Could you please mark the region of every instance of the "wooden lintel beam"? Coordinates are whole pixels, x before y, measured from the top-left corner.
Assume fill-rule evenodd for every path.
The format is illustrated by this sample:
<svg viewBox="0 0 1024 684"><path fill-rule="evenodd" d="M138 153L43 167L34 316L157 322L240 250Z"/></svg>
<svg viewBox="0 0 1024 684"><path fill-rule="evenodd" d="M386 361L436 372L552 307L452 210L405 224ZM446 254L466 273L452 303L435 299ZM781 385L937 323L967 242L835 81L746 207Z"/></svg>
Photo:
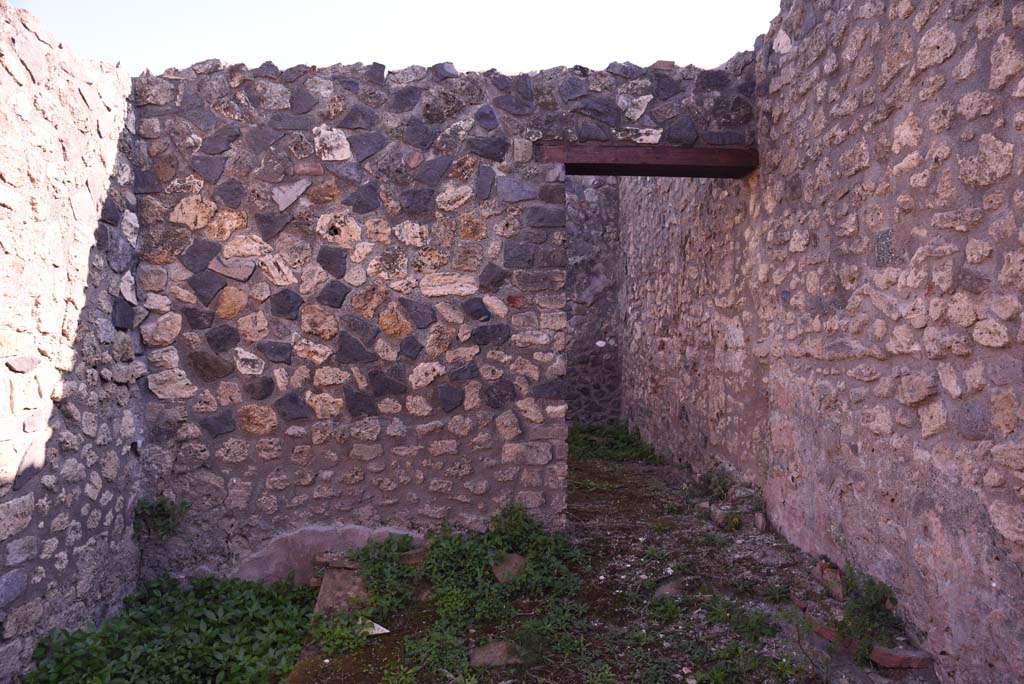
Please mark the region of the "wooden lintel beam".
<svg viewBox="0 0 1024 684"><path fill-rule="evenodd" d="M681 147L658 145L621 145L588 143L550 144L540 143L536 149L536 161L544 163L564 163L568 175L605 175L742 178L758 168L758 153L756 148L719 148Z"/></svg>

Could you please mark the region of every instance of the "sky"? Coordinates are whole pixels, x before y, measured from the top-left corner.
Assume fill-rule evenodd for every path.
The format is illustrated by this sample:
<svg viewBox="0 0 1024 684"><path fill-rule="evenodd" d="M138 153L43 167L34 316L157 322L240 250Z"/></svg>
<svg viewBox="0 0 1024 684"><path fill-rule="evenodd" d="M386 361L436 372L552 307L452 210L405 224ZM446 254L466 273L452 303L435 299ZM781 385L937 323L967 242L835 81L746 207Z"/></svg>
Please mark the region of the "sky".
<svg viewBox="0 0 1024 684"><path fill-rule="evenodd" d="M459 71L482 71L493 67L509 75L563 65L603 68L613 61L629 61L645 67L660 59L707 68L717 67L739 51L749 49L779 11L779 0L649 0L641 3L563 0L292 0L13 0L10 4L30 10L77 56L117 63L134 75L147 68L156 73L215 57L229 63L243 62L253 67L270 60L283 69L296 64L318 65L382 62L392 71L414 64L426 66L451 61Z"/></svg>

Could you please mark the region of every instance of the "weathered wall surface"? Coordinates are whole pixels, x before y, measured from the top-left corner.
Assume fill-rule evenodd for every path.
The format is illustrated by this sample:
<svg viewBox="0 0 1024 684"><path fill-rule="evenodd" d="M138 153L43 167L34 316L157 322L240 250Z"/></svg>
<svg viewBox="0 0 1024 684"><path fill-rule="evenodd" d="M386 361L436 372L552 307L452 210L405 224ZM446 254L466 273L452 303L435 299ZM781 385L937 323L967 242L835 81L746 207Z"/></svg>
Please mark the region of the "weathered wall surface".
<svg viewBox="0 0 1024 684"><path fill-rule="evenodd" d="M572 423L607 424L621 420L621 362L619 348L619 335L622 325L618 304L618 294L623 278L622 270L623 258L618 229L618 178L612 177L569 176L566 180L566 194L568 223L567 309L572 337L567 353L567 418Z"/></svg>
<svg viewBox="0 0 1024 684"><path fill-rule="evenodd" d="M115 609L137 578L138 552L131 538L130 512L139 472L132 450L137 424L131 406L141 391L134 383L145 368L136 358L137 342L131 332L131 306L123 326L112 315L123 292L132 299L131 269L138 224L129 207L132 197L108 186L131 180L129 159L118 150L128 112L129 78L110 67L76 60L28 14L0 2L0 367L0 605L0 682L10 682L26 667L38 636L54 628L75 627Z"/></svg>
<svg viewBox="0 0 1024 684"><path fill-rule="evenodd" d="M694 453L701 468L716 458L765 487L771 519L790 539L811 552L823 552L867 570L896 587L902 612L919 630L918 639L937 659L945 681L1011 683L1024 679L1024 452L1021 439L1021 305L1024 209L1024 3L890 3L789 2L757 51L760 174L746 181L622 181L621 222L628 268L624 387L629 419L671 455Z"/></svg>
<svg viewBox="0 0 1024 684"><path fill-rule="evenodd" d="M565 189L560 167L532 163L532 143L538 140L739 143L752 140L752 72L702 72L665 65L657 70L614 64L606 72L558 69L510 78L493 72L460 74L447 65L385 73L383 65L247 69L212 61L136 81L135 99L149 160L136 179L142 223L140 282L149 316L141 327L150 365L149 440L144 456L149 492L193 503L180 535L146 558L161 560L152 570L209 568L254 573L253 562L275 564L262 549L275 536L309 527L329 536L333 526L425 528L446 520L465 527L480 527L505 504L517 502L557 525L565 508L566 354L570 339L565 288L567 262Z"/></svg>
<svg viewBox="0 0 1024 684"><path fill-rule="evenodd" d="M749 330L757 330L760 323L754 301L760 295L749 274L750 246L743 236L749 201L748 182L682 179L621 178L621 227L626 276L619 292L619 310L623 312L622 372L624 416L663 454L703 472L726 460L746 481L765 482L768 450L768 404L763 365L750 351Z"/></svg>

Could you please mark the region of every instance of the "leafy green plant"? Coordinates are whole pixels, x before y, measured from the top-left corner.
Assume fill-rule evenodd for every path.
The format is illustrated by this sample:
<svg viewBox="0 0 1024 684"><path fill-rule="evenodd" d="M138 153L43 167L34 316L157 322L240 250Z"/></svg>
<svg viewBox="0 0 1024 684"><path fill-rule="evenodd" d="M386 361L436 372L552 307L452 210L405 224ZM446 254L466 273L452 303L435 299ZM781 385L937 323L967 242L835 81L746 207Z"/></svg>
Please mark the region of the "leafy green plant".
<svg viewBox="0 0 1024 684"><path fill-rule="evenodd" d="M766 586L762 593L763 598L772 603L781 603L790 599L790 588L788 585L780 584Z"/></svg>
<svg viewBox="0 0 1024 684"><path fill-rule="evenodd" d="M589 480L584 480L582 481L574 482L572 483L575 488L582 491L613 491L621 489L623 485L612 483L608 483Z"/></svg>
<svg viewBox="0 0 1024 684"><path fill-rule="evenodd" d="M283 581L269 585L233 579L196 578L187 584L169 580L148 585L126 600L124 613L92 629L52 632L35 650L36 669L25 677L25 684L67 684L71 682L145 682L149 684L255 684L288 672L300 653L307 632L314 601L313 589Z"/></svg>
<svg viewBox="0 0 1024 684"><path fill-rule="evenodd" d="M849 567L843 573L845 598L842 617L835 626L839 635L855 645L855 655L862 660L867 660L873 642L889 646L893 645L895 636L902 630L901 622L891 609L895 604L895 597L891 588L866 574Z"/></svg>
<svg viewBox="0 0 1024 684"><path fill-rule="evenodd" d="M365 645L368 639L366 622L359 615L345 611L337 611L330 613L316 613L313 617L310 630L310 635L319 646L324 655L333 657L356 650Z"/></svg>
<svg viewBox="0 0 1024 684"><path fill-rule="evenodd" d="M663 512L667 515L675 515L683 513L685 509L684 509L682 505L674 502L670 502L665 504Z"/></svg>
<svg viewBox="0 0 1024 684"><path fill-rule="evenodd" d="M360 564L360 573L365 579L370 598L363 612L366 616L376 621L380 621L404 608L412 600L416 581L420 578L420 568L402 563L401 555L412 550L412 539L405 535L393 535L380 542L370 542L351 557Z"/></svg>
<svg viewBox="0 0 1024 684"><path fill-rule="evenodd" d="M514 640L525 654L539 654L549 650L558 653L565 653L573 650L577 644L572 632L583 625L587 607L573 600L561 599L548 602L541 613L518 624L514 633Z"/></svg>
<svg viewBox="0 0 1024 684"><path fill-rule="evenodd" d="M734 480L730 474L724 470L720 469L712 469L702 474L694 488L697 497L710 499L718 501L724 501L734 484Z"/></svg>
<svg viewBox="0 0 1024 684"><path fill-rule="evenodd" d="M570 459L593 459L617 462L642 462L657 463L661 461L656 455L652 446L644 442L637 433L632 432L624 425L599 426L595 425L574 424L570 426L568 441Z"/></svg>
<svg viewBox="0 0 1024 684"><path fill-rule="evenodd" d="M177 530L185 515L191 507L191 503L187 501L174 501L166 497L162 496L154 500L139 500L134 507L133 529L137 537L147 537L163 540L173 535Z"/></svg>
<svg viewBox="0 0 1024 684"><path fill-rule="evenodd" d="M407 667L395 661L389 661L386 667L382 678L380 684L416 684L416 678L418 671L418 667Z"/></svg>
<svg viewBox="0 0 1024 684"><path fill-rule="evenodd" d="M579 560L579 555L563 536L549 533L520 506L511 506L493 518L489 530L479 534L460 534L446 526L428 533L422 568L418 570L432 584L431 601L438 618L427 637L406 640L406 659L424 674L435 676L446 673L469 675L464 636L468 626L481 624L506 625L516 617L513 607L517 599L524 597L545 600L545 612L522 631L523 641L531 641L537 633L556 642L566 636L568 624L576 613L570 598L577 588L578 581L570 566ZM392 548L377 547L362 560L374 564L364 572L373 595L371 606L378 600L376 594L381 588L398 598L390 604L406 600L417 574L397 568L404 545L396 540ZM503 583L498 582L492 567L508 554L517 554L525 560L521 571Z"/></svg>
<svg viewBox="0 0 1024 684"><path fill-rule="evenodd" d="M674 598L667 596L662 596L651 601L648 608L649 613L656 621L666 624L674 622L678 619L680 612L680 605Z"/></svg>
<svg viewBox="0 0 1024 684"><path fill-rule="evenodd" d="M764 638L773 636L778 632L778 628L771 619L768 614L758 610L740 609L733 614L731 625L736 632L748 642L755 643L759 642Z"/></svg>
<svg viewBox="0 0 1024 684"><path fill-rule="evenodd" d="M619 680L608 663L595 663L590 666L585 673L585 680L586 684L618 684Z"/></svg>
<svg viewBox="0 0 1024 684"><path fill-rule="evenodd" d="M767 614L758 610L747 610L734 601L716 596L712 598L706 609L706 614L709 621L713 623L727 625L747 642L756 643L762 639L776 634L779 630Z"/></svg>
<svg viewBox="0 0 1024 684"><path fill-rule="evenodd" d="M667 560L670 556L670 551L652 546L646 549L643 556L644 560L659 562Z"/></svg>
<svg viewBox="0 0 1024 684"><path fill-rule="evenodd" d="M739 513L735 511L728 511L724 513L722 524L724 529L730 532L737 532L741 526L741 519Z"/></svg>
<svg viewBox="0 0 1024 684"><path fill-rule="evenodd" d="M728 536L714 532L704 532L699 539L701 543L707 546L724 546L730 543L730 539Z"/></svg>
<svg viewBox="0 0 1024 684"><path fill-rule="evenodd" d="M406 660L419 671L435 676L443 676L447 673L454 675L471 674L467 656L465 639L459 636L448 628L436 626L425 638L407 638L404 645Z"/></svg>
<svg viewBox="0 0 1024 684"><path fill-rule="evenodd" d="M755 672L761 668L764 659L751 650L750 646L733 640L713 654L714 664L708 671L700 674L697 678L699 682L706 682L710 684L747 684Z"/></svg>

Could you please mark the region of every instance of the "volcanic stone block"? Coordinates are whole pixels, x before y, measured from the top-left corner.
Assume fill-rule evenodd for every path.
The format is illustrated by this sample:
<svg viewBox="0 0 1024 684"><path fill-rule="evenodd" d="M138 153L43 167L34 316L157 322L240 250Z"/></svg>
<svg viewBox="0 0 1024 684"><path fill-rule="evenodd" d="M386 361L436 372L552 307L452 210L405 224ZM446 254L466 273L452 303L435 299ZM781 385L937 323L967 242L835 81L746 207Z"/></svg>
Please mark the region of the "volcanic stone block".
<svg viewBox="0 0 1024 684"><path fill-rule="evenodd" d="M535 108L535 104L516 95L508 94L499 96L493 100L494 105L505 111L516 116L525 116L531 114Z"/></svg>
<svg viewBox="0 0 1024 684"><path fill-rule="evenodd" d="M480 165L478 169L474 190L475 196L479 199L485 200L490 197L496 176L494 169L488 165Z"/></svg>
<svg viewBox="0 0 1024 684"><path fill-rule="evenodd" d="M299 131L304 130L309 130L314 126L314 121L311 117L282 112L275 112L269 118L268 122L271 128L277 130L288 131L295 130Z"/></svg>
<svg viewBox="0 0 1024 684"><path fill-rule="evenodd" d="M410 111L418 104L422 94L422 89L412 85L402 87L395 91L389 108L392 113L402 113Z"/></svg>
<svg viewBox="0 0 1024 684"><path fill-rule="evenodd" d="M357 162L361 162L377 153L389 143L388 138L383 134L376 131L367 133L354 135L349 138L350 151Z"/></svg>
<svg viewBox="0 0 1024 684"><path fill-rule="evenodd" d="M361 103L356 103L349 109L340 121L338 125L343 128L350 129L359 129L368 130L373 128L379 120L379 117L375 110Z"/></svg>
<svg viewBox="0 0 1024 684"><path fill-rule="evenodd" d="M514 384L508 379L502 378L485 386L482 393L485 402L490 408L497 409L503 408L517 397L517 392Z"/></svg>
<svg viewBox="0 0 1024 684"><path fill-rule="evenodd" d="M483 346L503 343L508 340L511 335L511 327L506 324L490 324L478 326L471 332L470 338L474 343Z"/></svg>
<svg viewBox="0 0 1024 684"><path fill-rule="evenodd" d="M289 214L277 212L279 213L262 213L255 216L257 227L263 240L267 241L271 240L279 234L290 222L292 217Z"/></svg>
<svg viewBox="0 0 1024 684"><path fill-rule="evenodd" d="M423 150L428 149L438 137L438 132L435 128L428 125L421 119L417 117L413 117L408 120L403 130L403 140L408 144Z"/></svg>
<svg viewBox="0 0 1024 684"><path fill-rule="evenodd" d="M479 278L479 285L480 289L486 292L492 292L498 289L504 282L508 276L508 272L493 262L488 262L481 271Z"/></svg>
<svg viewBox="0 0 1024 684"><path fill-rule="evenodd" d="M269 298L271 313L276 316L294 321L298 318L299 310L304 302L303 298L297 293L290 289L282 289Z"/></svg>
<svg viewBox="0 0 1024 684"><path fill-rule="evenodd" d="M319 101L314 95L304 88L298 88L291 93L290 102L290 109L291 113L300 115L305 114L312 110Z"/></svg>
<svg viewBox="0 0 1024 684"><path fill-rule="evenodd" d="M346 408L352 418L357 418L367 416L375 416L379 414L379 411L375 401L370 395L346 386L344 393Z"/></svg>
<svg viewBox="0 0 1024 684"><path fill-rule="evenodd" d="M486 306L481 297L472 297L463 301L461 307L464 313L468 316L476 320L484 322L490 320L491 316L491 312Z"/></svg>
<svg viewBox="0 0 1024 684"><path fill-rule="evenodd" d="M335 278L341 279L346 275L347 267L348 251L340 247L325 245L320 247L317 256L317 263L329 274Z"/></svg>
<svg viewBox="0 0 1024 684"><path fill-rule="evenodd" d="M134 326L135 310L134 306L122 297L118 296L113 299L111 317L111 321L115 328L119 330L129 330Z"/></svg>
<svg viewBox="0 0 1024 684"><path fill-rule="evenodd" d="M356 337L345 331L340 331L338 337L338 350L335 355L338 362L345 364L352 364L369 363L377 360L377 355L364 347Z"/></svg>
<svg viewBox="0 0 1024 684"><path fill-rule="evenodd" d="M587 94L589 87L586 79L575 76L568 76L558 85L558 92L563 101L568 102L579 98Z"/></svg>
<svg viewBox="0 0 1024 684"><path fill-rule="evenodd" d="M472 136L467 139L467 143L471 151L478 156L500 162L503 161L510 145L509 141L503 137L493 136Z"/></svg>
<svg viewBox="0 0 1024 684"><path fill-rule="evenodd" d="M230 409L226 409L211 415L201 418L197 422L200 427L212 437L215 437L233 432L237 429L237 427L233 413Z"/></svg>
<svg viewBox="0 0 1024 684"><path fill-rule="evenodd" d="M408 386L395 376L400 376L393 370L389 372L379 369L373 369L367 375L368 381L375 397L390 395L402 395L408 392ZM401 366L396 370L401 371Z"/></svg>
<svg viewBox="0 0 1024 684"><path fill-rule="evenodd" d="M271 147L275 143L283 137L284 133L277 131L265 126L261 126L253 129L246 134L245 145L252 151L257 154L261 154Z"/></svg>
<svg viewBox="0 0 1024 684"><path fill-rule="evenodd" d="M187 281L192 288L198 298L203 304L208 306L216 296L226 285L226 280L221 276L209 270L204 270L189 277Z"/></svg>
<svg viewBox="0 0 1024 684"><path fill-rule="evenodd" d="M479 367L474 361L448 371L448 378L454 382L471 380L480 377Z"/></svg>
<svg viewBox="0 0 1024 684"><path fill-rule="evenodd" d="M414 173L414 178L418 181L431 186L436 185L444 176L450 167L453 160L452 156L439 156L421 163Z"/></svg>
<svg viewBox="0 0 1024 684"><path fill-rule="evenodd" d="M316 298L317 302L333 308L339 308L343 305L346 298L351 291L351 288L340 280L332 280L325 285L318 294Z"/></svg>
<svg viewBox="0 0 1024 684"><path fill-rule="evenodd" d="M217 186L214 191L213 196L221 203L231 208L235 209L239 208L246 195L246 190L244 185L237 179L229 179Z"/></svg>
<svg viewBox="0 0 1024 684"><path fill-rule="evenodd" d="M257 343L256 348L260 352L272 362L286 364L290 364L292 355L292 345L286 342L269 340L264 340Z"/></svg>
<svg viewBox="0 0 1024 684"><path fill-rule="evenodd" d="M376 325L358 316L350 315L345 315L341 317L342 323L346 330L352 334L365 345L370 346L380 333L380 328Z"/></svg>
<svg viewBox="0 0 1024 684"><path fill-rule="evenodd" d="M196 330L209 329L214 320L214 311L206 309L200 309L192 307L187 307L182 310L185 319L188 323L191 329Z"/></svg>
<svg viewBox="0 0 1024 684"><path fill-rule="evenodd" d="M240 336L237 330L233 326L227 325L219 325L207 331L206 336L207 342L212 350L218 353L225 352L237 346L240 341Z"/></svg>
<svg viewBox="0 0 1024 684"><path fill-rule="evenodd" d="M147 170L136 170L133 185L133 192L136 194L153 194L162 192L163 188L159 180L153 171Z"/></svg>
<svg viewBox="0 0 1024 684"><path fill-rule="evenodd" d="M412 188L402 192L399 197L399 202L403 211L410 216L425 216L431 213L434 202L435 192L429 188Z"/></svg>
<svg viewBox="0 0 1024 684"><path fill-rule="evenodd" d="M206 269L209 263L221 250L221 245L213 241L201 238L197 238L192 244L179 258L182 264L192 272L197 273Z"/></svg>
<svg viewBox="0 0 1024 684"><path fill-rule="evenodd" d="M271 396L275 388L275 384L272 378L264 376L259 376L246 379L243 384L243 390L247 397L253 400L261 400Z"/></svg>
<svg viewBox="0 0 1024 684"><path fill-rule="evenodd" d="M460 387L445 384L438 386L437 392L440 405L445 412L449 413L461 407L464 401L465 395L465 390Z"/></svg>
<svg viewBox="0 0 1024 684"><path fill-rule="evenodd" d="M405 297L399 297L399 303L412 323L419 329L425 328L436 322L437 318L434 308L430 305Z"/></svg>
<svg viewBox="0 0 1024 684"><path fill-rule="evenodd" d="M196 351L189 354L189 359L192 366L196 373L203 381L210 382L221 379L230 375L235 371L235 364L231 361L210 352L204 351Z"/></svg>
<svg viewBox="0 0 1024 684"><path fill-rule="evenodd" d="M220 157L197 154L190 158L190 167L203 178L203 180L209 183L214 183L222 176L226 163L226 157Z"/></svg>
<svg viewBox="0 0 1024 684"><path fill-rule="evenodd" d="M535 245L517 241L507 240L504 246L504 258L503 263L506 268L515 269L528 269L534 266L535 257L537 249Z"/></svg>
<svg viewBox="0 0 1024 684"><path fill-rule="evenodd" d="M589 142L593 141L600 142L608 141L611 137L611 133L609 128L597 122L588 120L584 120L579 124L577 136L578 135L579 142Z"/></svg>
<svg viewBox="0 0 1024 684"><path fill-rule="evenodd" d="M352 207L354 212L358 214L368 213L379 208L381 204L378 193L379 187L374 183L368 183L361 186L354 192L344 199L343 203Z"/></svg>
<svg viewBox="0 0 1024 684"><path fill-rule="evenodd" d="M609 97L593 95L588 95L577 102L573 107L573 111L601 122L614 128L620 126L622 113L613 99Z"/></svg>
<svg viewBox="0 0 1024 684"><path fill-rule="evenodd" d="M412 360L416 359L422 351L424 347L414 336L408 336L402 340L399 350L401 355Z"/></svg>
<svg viewBox="0 0 1024 684"><path fill-rule="evenodd" d="M240 128L238 124L233 123L218 129L212 134L205 138L199 151L205 154L214 155L222 153L230 149L232 143L238 139L241 135Z"/></svg>
<svg viewBox="0 0 1024 684"><path fill-rule="evenodd" d="M299 392L291 391L282 396L273 403L275 409L283 420L287 422L293 422L308 419L313 417L312 410L306 403Z"/></svg>

